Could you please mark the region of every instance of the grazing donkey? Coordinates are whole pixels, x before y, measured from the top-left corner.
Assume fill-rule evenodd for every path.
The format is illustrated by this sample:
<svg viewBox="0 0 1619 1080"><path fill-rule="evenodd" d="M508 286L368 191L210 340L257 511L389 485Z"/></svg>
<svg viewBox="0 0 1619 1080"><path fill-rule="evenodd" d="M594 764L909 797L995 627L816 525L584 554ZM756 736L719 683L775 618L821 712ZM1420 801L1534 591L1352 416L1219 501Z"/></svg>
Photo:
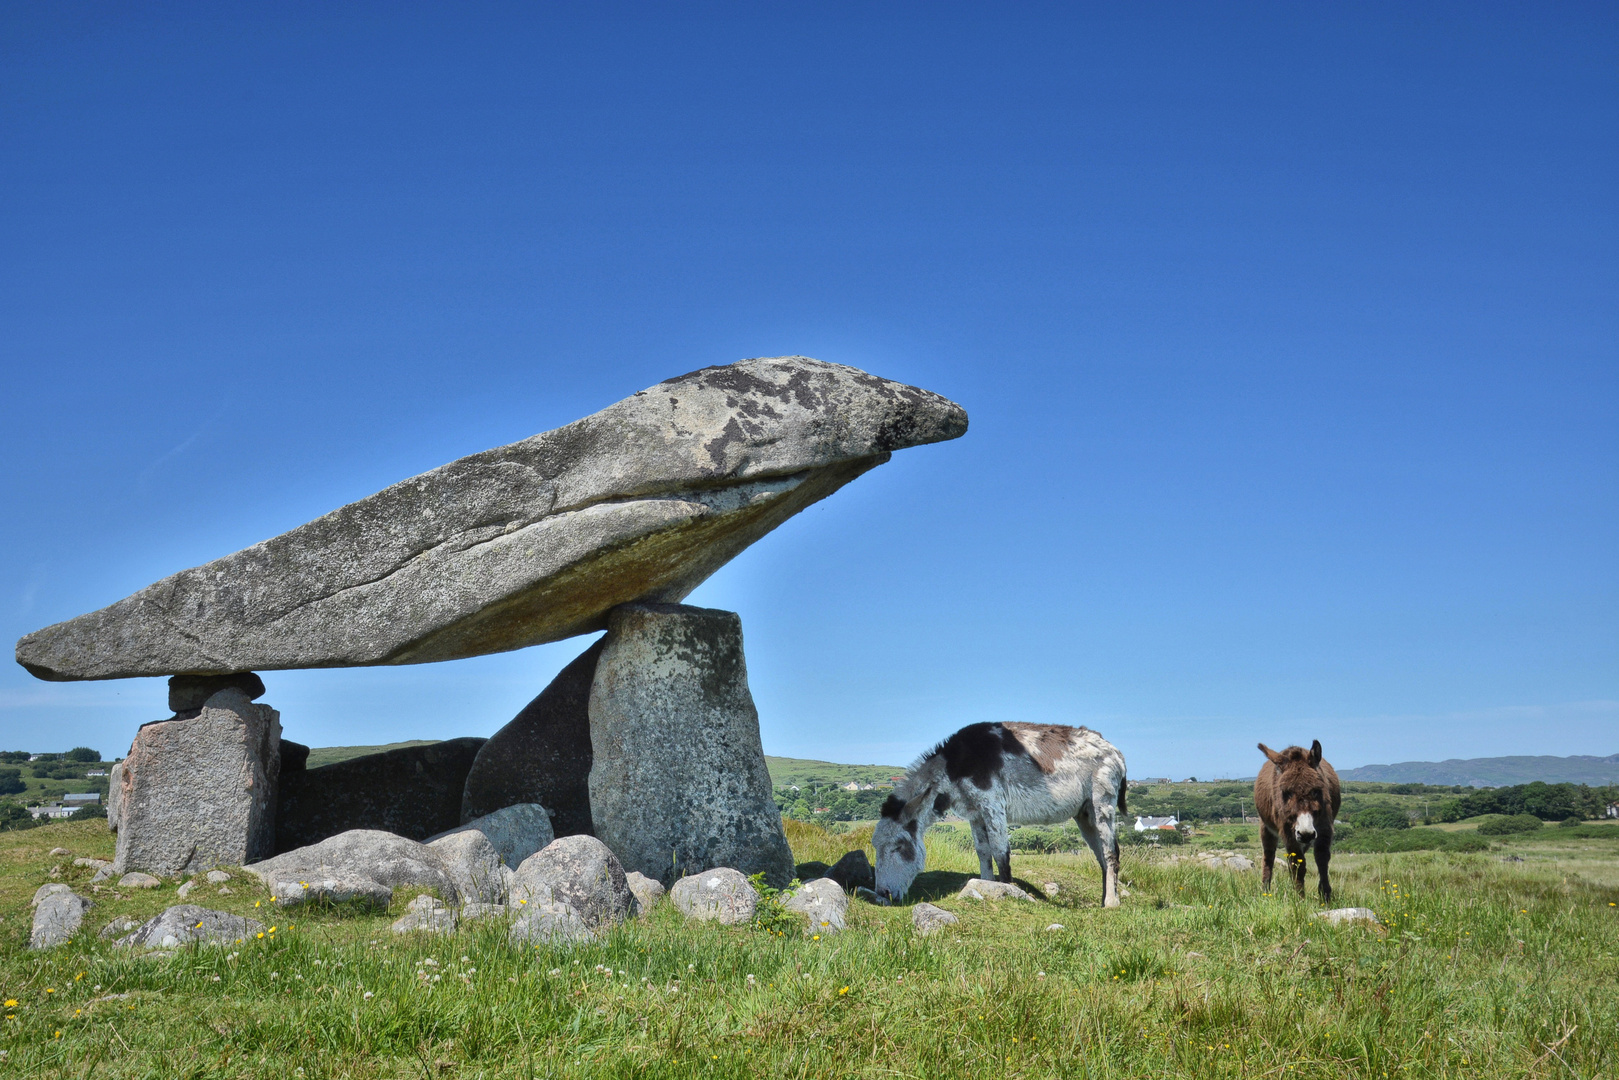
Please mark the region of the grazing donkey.
<svg viewBox="0 0 1619 1080"><path fill-rule="evenodd" d="M942 815L953 808L969 821L980 862L980 877L991 880L994 862L999 861L1001 882L1012 881L1008 824L1054 824L1074 817L1102 869L1105 907L1118 907L1118 850L1115 814L1126 810L1126 770L1122 754L1098 734L1083 727L1009 722L974 724L964 727L919 759L884 804L871 841L877 854L876 893L890 901L903 897L927 860L922 835Z"/></svg>
<svg viewBox="0 0 1619 1080"><path fill-rule="evenodd" d="M1308 751L1294 745L1278 753L1261 742L1258 747L1268 759L1256 779L1254 801L1263 826L1263 886L1270 889L1279 835L1284 841L1289 870L1298 894L1303 896L1305 875L1305 852L1314 847L1320 898L1330 902L1332 892L1328 873L1334 822L1341 804L1340 779L1331 765L1323 760L1321 743L1316 739Z"/></svg>

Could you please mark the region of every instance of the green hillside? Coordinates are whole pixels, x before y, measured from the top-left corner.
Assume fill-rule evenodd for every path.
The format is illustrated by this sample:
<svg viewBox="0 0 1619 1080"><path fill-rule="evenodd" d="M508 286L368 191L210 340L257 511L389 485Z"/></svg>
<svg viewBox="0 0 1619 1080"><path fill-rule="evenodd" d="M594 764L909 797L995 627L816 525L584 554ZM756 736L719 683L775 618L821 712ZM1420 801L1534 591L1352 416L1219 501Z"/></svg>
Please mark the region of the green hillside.
<svg viewBox="0 0 1619 1080"><path fill-rule="evenodd" d="M327 747L311 748L306 767L311 769L351 759L396 749L417 746L430 745L442 740L411 740L381 745Z"/></svg>
<svg viewBox="0 0 1619 1080"><path fill-rule="evenodd" d="M779 787L795 785L805 788L838 785L853 782L889 785L895 777L903 776L907 769L901 766L859 765L840 764L816 760L767 756L766 761L773 786Z"/></svg>
<svg viewBox="0 0 1619 1080"><path fill-rule="evenodd" d="M1339 770L1341 779L1401 784L1412 783L1482 787L1502 787L1535 782L1587 784L1597 786L1619 783L1619 754L1603 757L1583 755L1566 757L1540 756L1512 756L1471 759L1450 759L1439 762L1406 762Z"/></svg>

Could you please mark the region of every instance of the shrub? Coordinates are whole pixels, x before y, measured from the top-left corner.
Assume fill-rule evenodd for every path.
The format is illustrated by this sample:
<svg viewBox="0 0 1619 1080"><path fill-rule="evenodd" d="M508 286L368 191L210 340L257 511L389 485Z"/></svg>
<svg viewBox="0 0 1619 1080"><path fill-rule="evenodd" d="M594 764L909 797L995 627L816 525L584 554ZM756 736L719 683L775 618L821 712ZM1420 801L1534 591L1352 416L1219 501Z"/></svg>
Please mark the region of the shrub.
<svg viewBox="0 0 1619 1080"><path fill-rule="evenodd" d="M1348 853L1388 853L1412 851L1433 850L1464 852L1486 850L1489 845L1487 840L1470 833L1449 833L1439 829L1421 828L1399 829L1359 829L1349 836L1334 842L1335 849Z"/></svg>
<svg viewBox="0 0 1619 1080"><path fill-rule="evenodd" d="M9 768L0 768L0 795L21 793L26 790L26 783L22 780L20 769L13 767Z"/></svg>
<svg viewBox="0 0 1619 1080"><path fill-rule="evenodd" d="M1410 820L1404 812L1394 807L1383 805L1374 805L1358 811L1349 819L1356 828L1383 829L1405 829L1410 827Z"/></svg>
<svg viewBox="0 0 1619 1080"><path fill-rule="evenodd" d="M1559 823L1561 827L1568 828L1579 828L1583 823L1583 819L1576 815L1565 818Z"/></svg>
<svg viewBox="0 0 1619 1080"><path fill-rule="evenodd" d="M1184 843L1184 837L1178 830L1160 829L1150 829L1138 832L1131 828L1120 828L1117 834L1120 844L1127 846L1143 846L1176 845Z"/></svg>
<svg viewBox="0 0 1619 1080"><path fill-rule="evenodd" d="M1511 835L1537 831L1543 826L1540 819L1531 814L1496 815L1478 825L1478 833L1482 835Z"/></svg>
<svg viewBox="0 0 1619 1080"><path fill-rule="evenodd" d="M64 755L63 760L68 762L89 763L99 763L101 759L99 752L87 747L75 747Z"/></svg>
<svg viewBox="0 0 1619 1080"><path fill-rule="evenodd" d="M1247 829L1235 831L1232 835L1232 843L1245 845L1253 841L1253 834Z"/></svg>

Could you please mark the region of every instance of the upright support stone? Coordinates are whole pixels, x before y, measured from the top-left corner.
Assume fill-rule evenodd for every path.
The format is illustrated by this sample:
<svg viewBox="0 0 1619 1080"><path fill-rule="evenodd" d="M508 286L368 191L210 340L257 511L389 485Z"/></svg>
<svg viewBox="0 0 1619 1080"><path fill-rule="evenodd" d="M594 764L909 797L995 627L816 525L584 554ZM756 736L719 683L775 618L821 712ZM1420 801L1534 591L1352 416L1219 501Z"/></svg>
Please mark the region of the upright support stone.
<svg viewBox="0 0 1619 1080"><path fill-rule="evenodd" d="M220 864L239 865L265 858L274 852L276 800L275 791L280 769L280 715L269 706L253 704L242 689L232 686L212 694L195 715L145 724L138 733L119 775L119 815L114 872L140 871L161 876L198 872Z"/></svg>
<svg viewBox="0 0 1619 1080"><path fill-rule="evenodd" d="M784 836L762 750L757 712L748 687L739 616L735 613L680 605L628 604L613 610L591 691L589 709L593 761L588 782L595 831L628 870L667 882L714 867L730 867L749 875L763 871L773 885L784 885L793 875L792 854Z"/></svg>
<svg viewBox="0 0 1619 1080"><path fill-rule="evenodd" d="M482 746L467 777L461 805L461 819L464 823L513 805L537 803L552 811L551 825L556 837L593 833L588 779L592 764L589 706L590 692L603 642L597 641L563 669L542 692Z"/></svg>

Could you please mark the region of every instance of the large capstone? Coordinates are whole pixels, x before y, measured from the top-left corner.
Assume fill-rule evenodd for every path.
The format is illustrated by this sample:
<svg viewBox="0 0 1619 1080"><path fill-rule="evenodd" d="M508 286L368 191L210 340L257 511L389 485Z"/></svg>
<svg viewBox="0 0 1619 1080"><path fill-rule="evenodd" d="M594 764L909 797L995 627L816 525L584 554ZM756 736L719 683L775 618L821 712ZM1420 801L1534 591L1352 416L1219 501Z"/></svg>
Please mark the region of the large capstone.
<svg viewBox="0 0 1619 1080"><path fill-rule="evenodd" d="M280 714L266 705L253 704L241 689L231 687L213 694L195 716L145 724L139 731L116 779L119 786L115 872L138 871L165 877L204 871L221 864L240 865L273 854L275 844L275 790L279 773Z"/></svg>
<svg viewBox="0 0 1619 1080"><path fill-rule="evenodd" d="M510 650L604 628L613 607L631 601L677 602L743 549L791 516L907 447L959 437L968 427L965 411L943 397L846 367L799 357L750 359L673 378L567 426L450 463L212 563L173 575L109 607L29 634L17 643L16 660L41 679L68 680L430 662Z"/></svg>
<svg viewBox="0 0 1619 1080"><path fill-rule="evenodd" d="M782 828L762 750L757 712L748 687L739 616L730 612L679 605L634 604L614 610L593 685L589 710L594 754L589 783L594 830L627 868L666 882L715 867L731 867L750 875L764 871L772 885L783 886L793 877L793 858Z"/></svg>
<svg viewBox="0 0 1619 1080"><path fill-rule="evenodd" d="M538 803L552 812L551 826L556 836L592 834L588 780L592 759L588 706L591 687L603 642L597 642L564 668L542 692L482 746L467 777L461 809L462 820L467 822L515 804Z"/></svg>
<svg viewBox="0 0 1619 1080"><path fill-rule="evenodd" d="M470 769L484 739L459 738L431 744L403 747L310 769L282 773L276 827L276 851L287 852L354 829L380 830L419 841L459 826L463 787Z"/></svg>

